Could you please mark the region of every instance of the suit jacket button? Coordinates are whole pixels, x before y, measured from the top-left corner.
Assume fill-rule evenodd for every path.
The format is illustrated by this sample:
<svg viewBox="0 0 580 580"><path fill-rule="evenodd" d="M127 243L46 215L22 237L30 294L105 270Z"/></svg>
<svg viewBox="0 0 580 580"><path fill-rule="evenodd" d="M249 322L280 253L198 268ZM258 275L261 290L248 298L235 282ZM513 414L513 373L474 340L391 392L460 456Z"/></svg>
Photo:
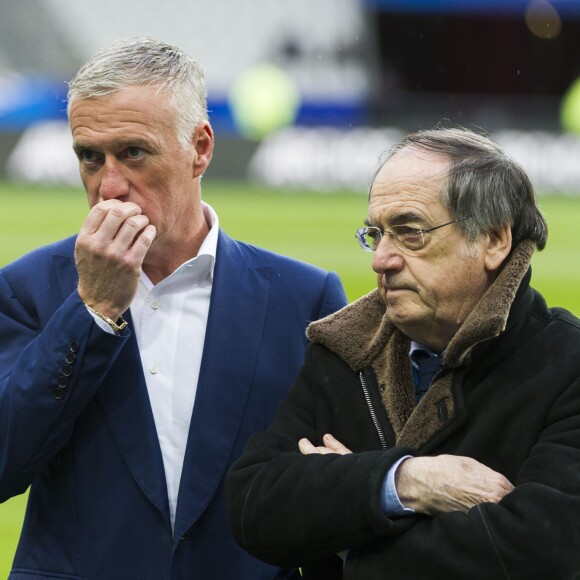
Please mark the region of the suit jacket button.
<svg viewBox="0 0 580 580"><path fill-rule="evenodd" d="M62 369L62 375L65 377L69 377L72 375L73 371L73 367L69 365L65 365Z"/></svg>
<svg viewBox="0 0 580 580"><path fill-rule="evenodd" d="M61 400L63 397L65 392L63 388L59 387L55 387L53 390L53 395L56 400Z"/></svg>
<svg viewBox="0 0 580 580"><path fill-rule="evenodd" d="M71 352L68 353L65 359L65 361L67 364L71 364L75 361L76 357L75 353L71 351Z"/></svg>
<svg viewBox="0 0 580 580"><path fill-rule="evenodd" d="M57 384L59 388L64 389L68 386L68 381L66 377L61 375L57 379Z"/></svg>
<svg viewBox="0 0 580 580"><path fill-rule="evenodd" d="M80 346L78 341L74 340L72 340L70 344L70 352L75 353L77 352Z"/></svg>

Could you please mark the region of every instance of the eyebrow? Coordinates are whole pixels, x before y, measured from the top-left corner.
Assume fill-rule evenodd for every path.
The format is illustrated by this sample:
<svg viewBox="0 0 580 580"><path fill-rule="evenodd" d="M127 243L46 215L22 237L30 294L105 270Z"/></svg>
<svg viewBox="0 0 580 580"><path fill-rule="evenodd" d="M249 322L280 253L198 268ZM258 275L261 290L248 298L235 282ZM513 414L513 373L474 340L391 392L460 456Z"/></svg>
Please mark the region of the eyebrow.
<svg viewBox="0 0 580 580"><path fill-rule="evenodd" d="M411 222L418 222L422 224L427 223L424 217L414 212L410 211L396 213L390 216L388 221L389 225L402 225Z"/></svg>
<svg viewBox="0 0 580 580"><path fill-rule="evenodd" d="M390 216L387 223L391 226L396 225L404 225L410 222L416 222L423 225L428 225L428 223L423 216L411 211L402 211L394 214ZM377 227L376 224L372 223L368 218L363 221L366 226Z"/></svg>
<svg viewBox="0 0 580 580"><path fill-rule="evenodd" d="M120 139L108 144L108 147L118 151L122 151L131 147L136 147L146 149L154 152L156 148L154 144L144 139L136 137L137 138ZM90 150L101 151L102 147L87 143L81 140L72 144L75 151Z"/></svg>

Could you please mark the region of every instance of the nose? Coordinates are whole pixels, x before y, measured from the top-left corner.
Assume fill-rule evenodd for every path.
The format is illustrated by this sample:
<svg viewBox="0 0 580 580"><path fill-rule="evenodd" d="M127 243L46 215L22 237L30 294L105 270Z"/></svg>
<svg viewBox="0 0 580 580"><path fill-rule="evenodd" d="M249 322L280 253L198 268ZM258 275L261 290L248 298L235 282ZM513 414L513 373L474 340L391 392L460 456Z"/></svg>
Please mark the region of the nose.
<svg viewBox="0 0 580 580"><path fill-rule="evenodd" d="M383 235L374 253L372 263L372 267L375 272L379 274L389 271L399 271L403 269L404 265L404 260L402 252L395 244L389 235Z"/></svg>
<svg viewBox="0 0 580 580"><path fill-rule="evenodd" d="M106 157L101 170L101 177L99 185L99 197L103 200L121 198L128 195L129 191L129 183L123 172L122 168L115 158Z"/></svg>

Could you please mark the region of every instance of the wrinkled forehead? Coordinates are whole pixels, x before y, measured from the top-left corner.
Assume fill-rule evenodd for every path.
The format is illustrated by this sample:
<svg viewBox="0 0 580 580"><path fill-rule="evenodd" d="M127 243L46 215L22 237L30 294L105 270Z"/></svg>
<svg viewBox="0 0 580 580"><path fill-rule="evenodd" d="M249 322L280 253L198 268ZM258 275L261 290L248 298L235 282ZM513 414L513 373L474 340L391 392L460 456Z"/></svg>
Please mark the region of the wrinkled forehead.
<svg viewBox="0 0 580 580"><path fill-rule="evenodd" d="M412 146L408 146L395 152L383 165L377 173L370 189L370 197L377 194L403 192L416 187L423 189L427 188L441 193L443 188L447 183L451 161L447 156Z"/></svg>
<svg viewBox="0 0 580 580"><path fill-rule="evenodd" d="M398 151L385 163L377 174L370 190L368 214L372 222L390 224L412 221L420 223L434 223L438 220L447 218L449 213L443 201L443 191L447 184L450 161L447 157L414 147L407 147Z"/></svg>

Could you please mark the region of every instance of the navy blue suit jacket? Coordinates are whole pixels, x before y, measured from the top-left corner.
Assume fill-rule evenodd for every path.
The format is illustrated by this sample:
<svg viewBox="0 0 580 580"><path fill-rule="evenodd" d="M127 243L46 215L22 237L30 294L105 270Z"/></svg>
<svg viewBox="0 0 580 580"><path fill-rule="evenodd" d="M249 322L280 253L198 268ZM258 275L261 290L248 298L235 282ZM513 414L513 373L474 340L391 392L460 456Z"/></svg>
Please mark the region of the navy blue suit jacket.
<svg viewBox="0 0 580 580"><path fill-rule="evenodd" d="M25 520L10 579L34 580L47 578L253 580L277 577L279 570L258 561L236 545L227 528L224 479L228 467L240 456L249 435L268 428L279 399L285 396L303 360L306 324L345 305L344 291L336 274L232 240L220 231L206 337L196 399L191 422L176 513L175 529L172 535L162 460L135 337L128 328L118 337L99 330L76 293L77 275L73 257L74 237L35 251L0 270L0 502L31 488Z"/></svg>

